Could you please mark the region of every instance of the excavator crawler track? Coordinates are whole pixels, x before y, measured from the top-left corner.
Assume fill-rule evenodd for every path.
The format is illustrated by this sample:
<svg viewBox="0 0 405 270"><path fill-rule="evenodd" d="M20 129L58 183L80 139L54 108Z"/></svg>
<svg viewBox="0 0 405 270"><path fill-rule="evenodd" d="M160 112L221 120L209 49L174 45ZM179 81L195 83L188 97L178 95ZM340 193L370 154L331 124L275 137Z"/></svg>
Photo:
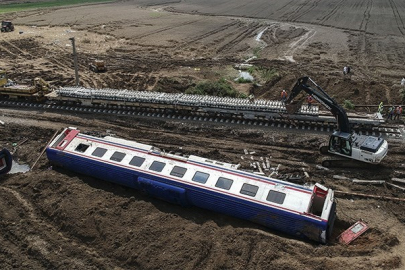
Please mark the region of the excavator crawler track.
<svg viewBox="0 0 405 270"><path fill-rule="evenodd" d="M322 166L328 168L358 168L369 169L371 165L372 166L375 166L368 163L363 162L352 159L341 158L337 158L333 157L335 158L325 158L322 162Z"/></svg>

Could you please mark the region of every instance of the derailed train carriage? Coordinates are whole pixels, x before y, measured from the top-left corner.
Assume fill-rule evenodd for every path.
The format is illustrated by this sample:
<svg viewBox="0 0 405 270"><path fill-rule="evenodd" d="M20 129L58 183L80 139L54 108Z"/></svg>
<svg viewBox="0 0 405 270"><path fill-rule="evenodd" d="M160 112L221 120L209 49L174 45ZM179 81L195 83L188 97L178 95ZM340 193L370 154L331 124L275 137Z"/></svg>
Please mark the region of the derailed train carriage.
<svg viewBox="0 0 405 270"><path fill-rule="evenodd" d="M185 206L196 206L251 221L296 237L326 243L331 234L336 214L336 204L333 191L319 184L304 186L270 178L239 170L237 165L215 161L191 155L186 157L163 152L156 148L148 145L109 136L101 138L84 134L74 128L65 128L48 146L46 150L48 158L52 164L83 174L109 181L143 191L155 197Z"/></svg>
<svg viewBox="0 0 405 270"><path fill-rule="evenodd" d="M5 148L4 147L1 151L0 149L0 175L6 174L11 170L12 166L12 156L10 152Z"/></svg>

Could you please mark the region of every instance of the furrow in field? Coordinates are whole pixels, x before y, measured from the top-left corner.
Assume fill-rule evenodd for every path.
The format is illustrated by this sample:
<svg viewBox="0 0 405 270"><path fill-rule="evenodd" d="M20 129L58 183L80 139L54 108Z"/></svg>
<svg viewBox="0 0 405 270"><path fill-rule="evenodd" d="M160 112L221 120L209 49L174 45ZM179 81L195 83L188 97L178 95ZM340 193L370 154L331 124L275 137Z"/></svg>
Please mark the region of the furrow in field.
<svg viewBox="0 0 405 270"><path fill-rule="evenodd" d="M327 23L327 21L339 11L341 7L345 5L345 3L343 3L347 0L341 0L335 4L334 7L329 10L329 12L319 19L319 23L322 25L328 24Z"/></svg>
<svg viewBox="0 0 405 270"><path fill-rule="evenodd" d="M216 28L212 30L207 32L200 35L196 35L196 36L189 39L185 42L175 47L178 49L181 49L190 45L193 44L198 41L200 42L204 39L206 39L219 33L225 31L231 27L232 27L239 23L236 21L223 25L221 25Z"/></svg>
<svg viewBox="0 0 405 270"><path fill-rule="evenodd" d="M365 8L361 22L358 29L361 31L367 32L369 20L370 20L370 13L372 6L372 0L364 0L366 8L365 6Z"/></svg>
<svg viewBox="0 0 405 270"><path fill-rule="evenodd" d="M306 2L301 5L299 5L296 9L291 12L287 13L280 18L283 20L295 22L300 20L298 19L309 13L313 11L318 5L318 3L322 0L311 1L313 0L307 0Z"/></svg>
<svg viewBox="0 0 405 270"><path fill-rule="evenodd" d="M399 11L397 6L394 0L388 0L390 6L392 10L397 27L399 31L403 36L405 31L405 29L404 20L401 15L401 12Z"/></svg>
<svg viewBox="0 0 405 270"><path fill-rule="evenodd" d="M230 36L229 34L230 40L227 39L225 44L219 47L216 51L217 53L224 52L228 52L232 49L238 45L243 41L254 35L261 26L262 25L257 24L253 24L241 32L241 28L238 28L236 34L234 31Z"/></svg>
<svg viewBox="0 0 405 270"><path fill-rule="evenodd" d="M173 24L165 27L162 27L158 29L153 31L149 31L148 33L143 34L134 36L133 39L139 39L152 36L153 35L168 31L174 29L184 27L184 26L193 24L205 19L203 18L201 19L195 19L183 22L177 24Z"/></svg>

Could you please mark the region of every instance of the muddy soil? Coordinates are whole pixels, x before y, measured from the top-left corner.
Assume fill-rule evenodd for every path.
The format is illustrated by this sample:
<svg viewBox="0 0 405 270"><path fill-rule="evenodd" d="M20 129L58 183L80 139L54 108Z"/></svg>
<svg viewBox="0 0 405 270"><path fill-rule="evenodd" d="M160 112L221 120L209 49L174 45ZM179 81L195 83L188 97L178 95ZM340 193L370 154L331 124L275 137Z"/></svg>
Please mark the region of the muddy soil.
<svg viewBox="0 0 405 270"><path fill-rule="evenodd" d="M227 162L238 163L246 170L256 170L250 165L268 157L273 169L279 166L278 177L299 176L303 182L319 182L336 190L400 198L405 198L403 193L387 185L373 186L356 185L347 180L335 180L332 175L338 175L362 179L389 180L393 177L403 177L405 173L403 161L404 145L400 142L391 142L391 154L382 165L370 170L358 169L338 169L331 171L317 170L319 162L318 145L327 139L327 135L312 134L273 129L251 129L235 126L211 125L174 121L152 121L146 118L128 118L88 115L64 116L53 113L2 109L2 118L7 124L1 128L1 145L13 150L15 158L21 163L28 163L31 167L40 156L34 168L29 172L5 175L1 180L1 198L2 263L4 267L111 269L154 269L159 268L172 269L219 268L240 269L245 268L266 269L270 268L297 269L363 269L367 268L390 269L401 267L404 248L403 234L405 210L401 201L338 196L338 217L331 242L327 245L301 241L248 222L195 208L185 208L154 199L134 190L70 172L51 166L42 151L55 131L67 126L75 126L86 132L109 134L157 146L165 150L198 155ZM335 238L359 218L368 223L371 229L349 246L339 244ZM303 169L310 174L310 178L305 178Z"/></svg>
<svg viewBox="0 0 405 270"><path fill-rule="evenodd" d="M403 201L337 195L338 217L331 243L324 245L301 241L249 222L194 208L184 208L148 197L137 191L53 167L41 153L55 132L67 126L76 126L83 131L103 134L112 133L119 137L157 146L165 150L192 154L241 165L244 170L255 170L251 163L268 158L281 179L296 176L304 182L319 182L335 190L398 198L405 198L403 191L388 185L359 185L347 180L333 179L334 175L367 180L390 180L394 177L405 178L404 145L402 139L389 139L389 154L381 165L366 169L345 168L326 171L317 168L321 161L318 151L319 144L327 141L328 135L298 130L161 120L132 117L60 113L0 108L0 145L13 151L16 161L34 166L30 172L5 175L0 180L0 264L2 269L18 268L41 269L341 269L400 269L404 267L405 213ZM14 21L17 31L0 35L0 68L7 69L10 78L21 83L29 83L38 75L56 86L73 85L75 81L70 37L75 37L78 52L80 84L86 87L183 92L200 81L226 78L241 92L254 93L256 97L278 99L281 89L289 90L300 76L309 75L340 103L349 100L358 105L375 105L379 102L401 104L400 81L403 75L404 36L390 31L377 32L376 23L354 29L343 24L338 16L324 16L320 23L297 17L298 12L270 12L268 17L259 16L264 4L259 1L243 14L235 14L235 3L214 10L197 1L182 1L178 3L143 1L121 1L113 3L24 12L0 16ZM370 225L369 231L348 246L339 244L335 238L360 218ZM252 64L256 84L237 84L234 80L240 72L236 66L243 63ZM99 57L107 62L107 73L93 73L88 68L89 61ZM305 11L307 19L325 11L313 5ZM365 10L341 4L334 11L351 9L363 15ZM342 69L346 65L353 67L351 76L343 76ZM378 7L365 7L372 15Z"/></svg>

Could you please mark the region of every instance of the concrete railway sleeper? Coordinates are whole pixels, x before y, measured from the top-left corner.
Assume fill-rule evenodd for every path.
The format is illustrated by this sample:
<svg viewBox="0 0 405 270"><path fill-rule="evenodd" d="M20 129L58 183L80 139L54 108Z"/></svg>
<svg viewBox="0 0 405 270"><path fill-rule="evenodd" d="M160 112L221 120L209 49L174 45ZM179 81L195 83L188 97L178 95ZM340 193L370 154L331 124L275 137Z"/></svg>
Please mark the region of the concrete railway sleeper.
<svg viewBox="0 0 405 270"><path fill-rule="evenodd" d="M180 110L171 109L153 108L127 106L109 105L108 106L100 105L87 106L77 103L63 101L63 102L42 103L4 99L0 101L0 107L17 108L26 108L38 110L60 111L76 113L113 114L124 116L136 116L158 118L174 119L201 122L207 122L264 127L291 129L303 132L311 132L330 133L337 129L337 123L320 121L315 116L312 121L308 120L296 120L290 117L287 118L280 114L279 118L274 117L270 118L246 119L239 115L233 115L228 113ZM371 124L353 124L353 128L356 132L368 135L379 136L387 138L402 138L403 131L401 127L381 125L375 125Z"/></svg>

